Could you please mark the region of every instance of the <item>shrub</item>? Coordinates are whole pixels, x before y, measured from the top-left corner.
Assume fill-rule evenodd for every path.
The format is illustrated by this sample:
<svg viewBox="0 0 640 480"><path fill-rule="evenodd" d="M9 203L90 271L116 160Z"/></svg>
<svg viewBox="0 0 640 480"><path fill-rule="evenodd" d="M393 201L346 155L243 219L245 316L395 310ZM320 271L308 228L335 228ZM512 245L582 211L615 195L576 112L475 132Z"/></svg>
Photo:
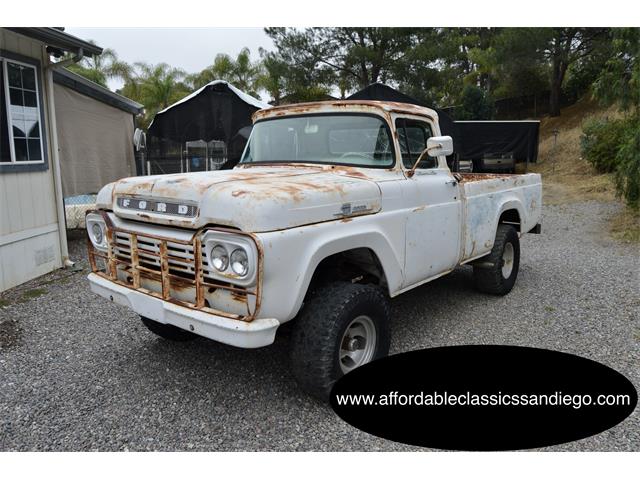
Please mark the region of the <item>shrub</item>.
<svg viewBox="0 0 640 480"><path fill-rule="evenodd" d="M640 117L629 117L623 124L624 128L620 147L616 156L616 160L617 166L615 172L615 181L617 193L626 200L627 205L636 210L640 207Z"/></svg>
<svg viewBox="0 0 640 480"><path fill-rule="evenodd" d="M597 171L603 173L614 173L614 177L617 195L625 199L629 206L635 209L640 208L640 120L637 115L630 115L622 119L617 120L593 119L584 123L581 139L581 149L583 157L594 166Z"/></svg>
<svg viewBox="0 0 640 480"><path fill-rule="evenodd" d="M582 156L590 163L594 166L597 171L601 173L610 173L616 171L616 163L615 159L621 144L622 132L620 125L621 121L617 120L610 120L599 118L594 118L586 121L583 125L583 133L580 139Z"/></svg>

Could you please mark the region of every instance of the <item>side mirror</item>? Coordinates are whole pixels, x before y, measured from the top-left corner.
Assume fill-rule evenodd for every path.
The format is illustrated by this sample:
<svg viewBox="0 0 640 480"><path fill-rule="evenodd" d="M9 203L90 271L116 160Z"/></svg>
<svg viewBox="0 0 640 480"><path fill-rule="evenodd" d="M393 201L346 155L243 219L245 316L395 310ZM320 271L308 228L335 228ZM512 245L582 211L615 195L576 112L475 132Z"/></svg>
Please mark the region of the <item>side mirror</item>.
<svg viewBox="0 0 640 480"><path fill-rule="evenodd" d="M429 155L434 157L441 156L447 156L453 154L453 146L452 137L448 136L439 136L437 137L430 137L427 141L427 146L420 155L411 169L407 174L410 178L413 176L417 167L425 156Z"/></svg>
<svg viewBox="0 0 640 480"><path fill-rule="evenodd" d="M452 137L448 136L439 136L437 137L432 137L427 140L427 146L426 150L430 156L447 156L453 154L453 146Z"/></svg>

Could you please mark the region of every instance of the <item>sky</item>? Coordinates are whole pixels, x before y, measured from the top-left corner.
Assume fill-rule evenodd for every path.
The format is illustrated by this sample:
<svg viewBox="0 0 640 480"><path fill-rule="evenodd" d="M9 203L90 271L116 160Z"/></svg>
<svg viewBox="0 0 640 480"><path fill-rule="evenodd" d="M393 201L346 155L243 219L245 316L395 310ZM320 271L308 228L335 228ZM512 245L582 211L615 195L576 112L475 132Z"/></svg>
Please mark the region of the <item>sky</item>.
<svg viewBox="0 0 640 480"><path fill-rule="evenodd" d="M66 32L86 40L93 40L101 47L115 50L119 58L129 63L140 61L155 64L163 62L191 73L197 72L212 64L217 53L226 53L234 57L245 47L249 47L253 60L259 59L259 46L269 50L274 50L273 43L261 28L83 28L65 27ZM113 90L121 86L119 81L109 81L109 87Z"/></svg>

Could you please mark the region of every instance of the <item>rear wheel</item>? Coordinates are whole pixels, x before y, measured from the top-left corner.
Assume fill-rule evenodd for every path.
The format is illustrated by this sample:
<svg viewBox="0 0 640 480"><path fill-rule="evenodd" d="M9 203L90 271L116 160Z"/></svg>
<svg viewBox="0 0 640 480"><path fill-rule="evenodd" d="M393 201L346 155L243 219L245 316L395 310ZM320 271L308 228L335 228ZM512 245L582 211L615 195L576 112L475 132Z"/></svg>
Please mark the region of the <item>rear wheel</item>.
<svg viewBox="0 0 640 480"><path fill-rule="evenodd" d="M173 325L165 324L152 320L146 317L141 316L142 323L152 332L165 339L175 341L186 341L191 340L197 337L197 335L193 333L174 326Z"/></svg>
<svg viewBox="0 0 640 480"><path fill-rule="evenodd" d="M484 292L496 295L504 295L510 292L514 285L516 280L519 268L519 259L520 253L518 233L512 225L500 224L497 230L495 242L491 252L488 256L481 258L474 267L474 281L477 289Z"/></svg>
<svg viewBox="0 0 640 480"><path fill-rule="evenodd" d="M345 374L358 367L388 354L390 338L389 325L390 310L388 299L378 286L337 282L316 291L306 303L295 323L292 337L291 356L293 374L302 390L322 400L328 400L330 391L335 381Z"/></svg>

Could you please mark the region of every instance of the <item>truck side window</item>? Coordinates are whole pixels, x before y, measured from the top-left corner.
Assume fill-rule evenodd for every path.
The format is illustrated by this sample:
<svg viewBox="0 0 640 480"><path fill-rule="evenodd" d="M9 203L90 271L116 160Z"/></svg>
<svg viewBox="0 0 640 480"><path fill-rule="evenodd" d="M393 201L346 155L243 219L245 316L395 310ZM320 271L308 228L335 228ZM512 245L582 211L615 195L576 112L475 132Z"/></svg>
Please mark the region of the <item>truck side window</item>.
<svg viewBox="0 0 640 480"><path fill-rule="evenodd" d="M398 134L404 168L411 168L427 145L427 139L433 135L430 126L426 123L408 119L400 118L396 120L396 129ZM417 168L422 169L433 168L437 167L437 158L428 156L421 161Z"/></svg>

